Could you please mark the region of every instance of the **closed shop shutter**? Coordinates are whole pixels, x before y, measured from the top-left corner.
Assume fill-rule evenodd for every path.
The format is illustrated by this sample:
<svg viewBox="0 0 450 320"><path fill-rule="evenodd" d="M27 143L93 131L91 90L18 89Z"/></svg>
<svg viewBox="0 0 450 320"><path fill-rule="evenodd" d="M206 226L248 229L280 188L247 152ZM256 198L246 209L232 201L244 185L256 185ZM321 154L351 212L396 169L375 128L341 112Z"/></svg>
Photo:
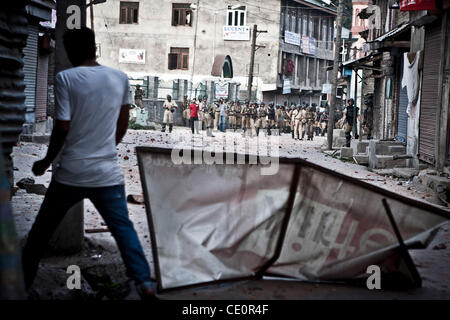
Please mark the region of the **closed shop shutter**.
<svg viewBox="0 0 450 320"><path fill-rule="evenodd" d="M33 116L29 114L34 112L36 103L36 82L37 70L38 48L38 27L36 26L29 25L29 32L27 40L27 44L23 51L24 53L24 72L25 92L26 96L25 103L27 112L26 119L27 122L34 122Z"/></svg>
<svg viewBox="0 0 450 320"><path fill-rule="evenodd" d="M400 81L399 96L398 121L398 133L397 140L406 143L407 141L408 116L406 112L408 103L407 89L405 88L407 87L401 88L401 83ZM403 74L403 58L401 61L401 73L399 74Z"/></svg>
<svg viewBox="0 0 450 320"><path fill-rule="evenodd" d="M36 103L35 116L36 120L45 120L47 113L48 88L48 68L49 54L39 54L38 61L37 75L36 92Z"/></svg>
<svg viewBox="0 0 450 320"><path fill-rule="evenodd" d="M424 61L421 103L420 108L419 137L419 159L434 165L435 159L436 123L436 119L438 92L438 79L440 63L440 25L438 24L428 27L426 25L425 36Z"/></svg>

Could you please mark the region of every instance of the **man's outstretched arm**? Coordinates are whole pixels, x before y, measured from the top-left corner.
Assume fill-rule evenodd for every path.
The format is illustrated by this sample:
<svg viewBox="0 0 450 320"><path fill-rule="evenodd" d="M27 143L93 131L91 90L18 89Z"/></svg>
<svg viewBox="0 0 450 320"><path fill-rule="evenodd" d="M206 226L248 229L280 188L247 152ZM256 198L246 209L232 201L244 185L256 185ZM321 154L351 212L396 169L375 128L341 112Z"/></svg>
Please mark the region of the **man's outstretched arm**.
<svg viewBox="0 0 450 320"><path fill-rule="evenodd" d="M119 144L125 135L127 131L128 127L129 115L130 105L122 105L117 123L116 136L116 145Z"/></svg>
<svg viewBox="0 0 450 320"><path fill-rule="evenodd" d="M70 121L55 120L55 125L52 131L50 139L50 143L47 152L46 156L41 160L35 162L32 168L33 173L37 176L43 175L50 166L57 156L61 150L65 142L68 133L70 128Z"/></svg>

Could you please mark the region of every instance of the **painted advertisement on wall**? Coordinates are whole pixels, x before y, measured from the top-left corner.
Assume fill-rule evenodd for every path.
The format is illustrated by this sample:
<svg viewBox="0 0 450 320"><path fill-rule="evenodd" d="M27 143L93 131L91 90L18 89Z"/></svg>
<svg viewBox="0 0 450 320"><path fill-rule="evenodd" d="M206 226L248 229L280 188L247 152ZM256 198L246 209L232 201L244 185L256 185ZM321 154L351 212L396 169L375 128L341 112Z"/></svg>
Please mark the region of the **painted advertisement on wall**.
<svg viewBox="0 0 450 320"><path fill-rule="evenodd" d="M146 53L144 49L119 49L119 63L124 63L141 64L145 64L145 53Z"/></svg>

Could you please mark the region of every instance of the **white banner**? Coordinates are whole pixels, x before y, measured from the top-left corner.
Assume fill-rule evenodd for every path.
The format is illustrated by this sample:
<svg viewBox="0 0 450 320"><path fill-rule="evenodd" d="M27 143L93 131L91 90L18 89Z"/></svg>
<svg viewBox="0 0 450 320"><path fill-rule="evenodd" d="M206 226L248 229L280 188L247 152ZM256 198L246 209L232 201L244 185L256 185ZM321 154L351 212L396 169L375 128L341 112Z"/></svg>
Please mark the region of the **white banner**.
<svg viewBox="0 0 450 320"><path fill-rule="evenodd" d="M145 52L147 52L143 49L119 49L119 63L128 63L141 64L145 64Z"/></svg>
<svg viewBox="0 0 450 320"><path fill-rule="evenodd" d="M322 93L326 94L330 94L332 89L332 84L328 83L324 83L322 86Z"/></svg>
<svg viewBox="0 0 450 320"><path fill-rule="evenodd" d="M291 93L291 86L290 79L284 79L283 84L283 93L281 94L287 94Z"/></svg>
<svg viewBox="0 0 450 320"><path fill-rule="evenodd" d="M228 98L229 92L229 84L227 83L222 84L218 83L216 83L215 86L215 94L216 98Z"/></svg>
<svg viewBox="0 0 450 320"><path fill-rule="evenodd" d="M300 34L294 33L289 31L285 31L285 40L284 38L285 43L293 44L299 46L301 45L301 39Z"/></svg>
<svg viewBox="0 0 450 320"><path fill-rule="evenodd" d="M250 39L250 29L249 27L241 26L224 26L223 29L223 39L226 40L249 41Z"/></svg>

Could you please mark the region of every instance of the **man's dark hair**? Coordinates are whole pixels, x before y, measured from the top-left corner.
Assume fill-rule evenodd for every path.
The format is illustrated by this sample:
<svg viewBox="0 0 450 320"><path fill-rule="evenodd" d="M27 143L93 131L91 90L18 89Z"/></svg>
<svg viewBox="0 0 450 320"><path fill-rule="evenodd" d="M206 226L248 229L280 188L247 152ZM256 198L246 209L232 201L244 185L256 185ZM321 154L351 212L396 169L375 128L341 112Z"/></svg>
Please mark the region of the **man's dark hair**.
<svg viewBox="0 0 450 320"><path fill-rule="evenodd" d="M86 27L82 27L79 29L73 29L65 31L63 37L63 41L66 52L69 59L74 66L77 66L81 64L86 60L96 58L96 52L95 33L90 29Z"/></svg>

